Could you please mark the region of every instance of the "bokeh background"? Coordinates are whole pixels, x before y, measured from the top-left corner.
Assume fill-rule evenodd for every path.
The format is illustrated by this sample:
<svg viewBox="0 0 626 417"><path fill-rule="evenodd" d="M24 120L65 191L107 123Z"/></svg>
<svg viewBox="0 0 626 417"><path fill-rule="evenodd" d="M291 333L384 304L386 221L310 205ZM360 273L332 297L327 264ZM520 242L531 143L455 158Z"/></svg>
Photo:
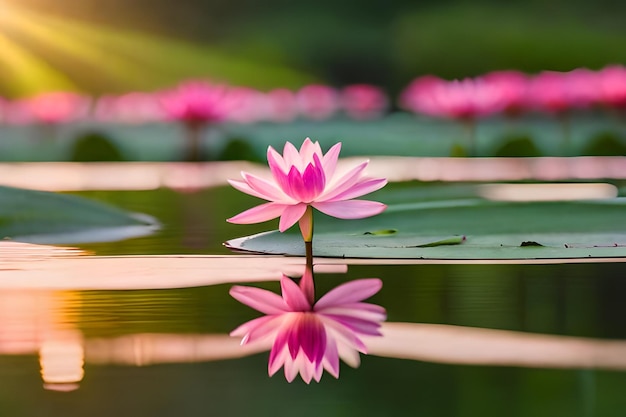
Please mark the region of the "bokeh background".
<svg viewBox="0 0 626 417"><path fill-rule="evenodd" d="M430 73L446 78L473 76L497 69L516 69L531 73L546 70L565 71L580 67L598 69L606 65L626 62L624 15L626 4L615 0L488 1L449 0L445 1L320 0L315 2L232 0L186 0L173 2L164 0L112 0L104 2L95 0L0 0L0 95L12 97L50 90L76 90L92 94L161 89L187 78L205 77L261 89L280 87L297 88L314 81L338 86L354 83L369 83L382 86L392 94L398 93L413 77Z"/></svg>

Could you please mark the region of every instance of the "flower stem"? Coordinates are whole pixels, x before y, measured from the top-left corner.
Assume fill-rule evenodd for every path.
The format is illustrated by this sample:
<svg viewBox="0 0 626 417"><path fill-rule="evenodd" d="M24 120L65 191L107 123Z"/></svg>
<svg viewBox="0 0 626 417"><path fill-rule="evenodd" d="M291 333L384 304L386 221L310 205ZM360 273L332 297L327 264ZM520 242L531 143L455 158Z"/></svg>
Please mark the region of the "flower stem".
<svg viewBox="0 0 626 417"><path fill-rule="evenodd" d="M302 217L301 217L299 221L299 225L304 242L312 242L313 236L313 214L312 207L309 205L306 210Z"/></svg>
<svg viewBox="0 0 626 417"><path fill-rule="evenodd" d="M314 305L315 301L314 276L312 266L309 266L308 261L306 266L305 271L300 281L299 285L302 291L306 297L311 306Z"/></svg>
<svg viewBox="0 0 626 417"><path fill-rule="evenodd" d="M205 126L201 123L186 123L185 127L186 137L186 146L184 158L186 162L197 162L201 161L202 157L201 152L201 141L202 135L204 131Z"/></svg>
<svg viewBox="0 0 626 417"><path fill-rule="evenodd" d="M305 240L305 247L306 263L306 267L310 269L314 268L313 267L313 248L312 241L308 241L307 243Z"/></svg>
<svg viewBox="0 0 626 417"><path fill-rule="evenodd" d="M300 286L312 306L315 300L314 289L313 264L313 212L311 206L308 206L304 214L299 221L299 225L305 245L306 265L305 272L300 282Z"/></svg>
<svg viewBox="0 0 626 417"><path fill-rule="evenodd" d="M299 221L299 224L305 245L306 262L307 268L312 269L313 261L313 247L312 243L313 235L313 214L312 207L308 206L304 214Z"/></svg>
<svg viewBox="0 0 626 417"><path fill-rule="evenodd" d="M477 128L475 119L468 119L464 122L466 130L469 141L469 145L468 156L477 157Z"/></svg>
<svg viewBox="0 0 626 417"><path fill-rule="evenodd" d="M567 112L562 112L557 116L560 124L562 135L562 149L561 153L563 156L567 156L570 154L571 138L571 120Z"/></svg>

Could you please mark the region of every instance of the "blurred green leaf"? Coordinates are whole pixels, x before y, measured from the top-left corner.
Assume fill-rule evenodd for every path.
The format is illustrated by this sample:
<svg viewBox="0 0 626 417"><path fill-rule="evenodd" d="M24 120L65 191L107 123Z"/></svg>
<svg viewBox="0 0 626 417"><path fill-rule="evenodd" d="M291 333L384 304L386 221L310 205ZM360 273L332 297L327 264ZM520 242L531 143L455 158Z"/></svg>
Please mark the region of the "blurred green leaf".
<svg viewBox="0 0 626 417"><path fill-rule="evenodd" d="M0 238L36 243L78 243L112 241L149 234L158 229L158 222L151 217L143 214L129 213L111 206L76 196L0 186Z"/></svg>

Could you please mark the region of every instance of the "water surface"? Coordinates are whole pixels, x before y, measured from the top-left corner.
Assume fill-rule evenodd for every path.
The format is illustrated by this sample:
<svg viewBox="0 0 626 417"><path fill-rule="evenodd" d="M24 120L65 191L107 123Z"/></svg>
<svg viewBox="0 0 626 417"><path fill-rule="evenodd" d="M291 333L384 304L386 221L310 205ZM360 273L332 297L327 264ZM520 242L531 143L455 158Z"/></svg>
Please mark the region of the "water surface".
<svg viewBox="0 0 626 417"><path fill-rule="evenodd" d="M624 263L524 264L404 263L366 264L344 260L318 260L317 288L320 295L345 281L376 276L384 281L383 290L369 301L387 308L386 337L371 341L371 355L363 356L361 367L355 370L342 363L339 381L325 373L320 384L287 383L280 373L269 379L267 372L267 353L242 348L228 333L243 322L259 315L228 296L230 285L243 282L277 291L281 272L296 275L303 264L302 259L234 255L221 244L227 239L268 230L268 224L244 226L227 224L225 219L255 204L257 200L227 188L179 191L161 188L147 191L85 191L78 194L156 217L164 226L158 234L119 242L73 245L86 253L57 251L13 257L0 268L0 415L15 416L199 416L248 415L353 416L386 415L470 416L619 416L624 408L623 389L626 385L626 347Z"/></svg>

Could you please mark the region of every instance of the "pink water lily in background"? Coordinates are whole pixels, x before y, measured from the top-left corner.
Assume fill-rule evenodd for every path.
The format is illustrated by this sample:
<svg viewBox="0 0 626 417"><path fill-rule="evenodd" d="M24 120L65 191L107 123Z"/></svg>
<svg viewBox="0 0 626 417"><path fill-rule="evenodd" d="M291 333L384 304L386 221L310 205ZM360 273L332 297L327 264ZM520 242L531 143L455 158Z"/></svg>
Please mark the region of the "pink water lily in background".
<svg viewBox="0 0 626 417"><path fill-rule="evenodd" d="M9 101L7 100L2 97L0 97L0 124L3 124L5 121L7 109L9 108Z"/></svg>
<svg viewBox="0 0 626 417"><path fill-rule="evenodd" d="M179 85L173 89L160 93L159 99L167 119L181 122L185 129L186 139L186 146L184 159L188 161L199 161L205 159L202 143L206 128L213 124L224 121L242 106L244 99L247 95L247 91L242 90L236 91L233 87L223 84L216 84L203 81L189 81Z"/></svg>
<svg viewBox="0 0 626 417"><path fill-rule="evenodd" d="M340 98L343 109L350 117L359 120L363 120L381 117L387 110L389 105L389 101L384 90L377 86L366 84L353 84L343 88L340 93Z"/></svg>
<svg viewBox="0 0 626 417"><path fill-rule="evenodd" d="M233 110L235 110L240 104L240 96L232 94L232 88L224 84L215 84L204 81L187 81L170 90L161 92L159 96L161 104L166 115L170 119L180 121L190 124L204 124L218 122L225 120Z"/></svg>
<svg viewBox="0 0 626 417"><path fill-rule="evenodd" d="M88 114L90 109L91 101L89 97L77 93L60 91L44 93L31 97L18 100L11 103L7 108L7 120L11 123L17 124L40 123L50 125L73 122L85 118Z"/></svg>
<svg viewBox="0 0 626 417"><path fill-rule="evenodd" d="M576 108L586 108L592 106L598 101L599 93L598 73L584 68L580 68L569 72L544 71L531 78L529 82L528 93L531 106L537 110L545 112L560 113Z"/></svg>
<svg viewBox="0 0 626 417"><path fill-rule="evenodd" d="M324 120L330 118L336 113L340 106L338 91L332 87L324 85L312 84L304 87L297 91L296 96L296 103L299 113L306 118L314 120Z"/></svg>
<svg viewBox="0 0 626 417"><path fill-rule="evenodd" d="M227 120L238 123L247 124L258 122L267 118L267 98L265 94L255 89L246 87L233 87L230 94L232 102L238 105L227 115Z"/></svg>
<svg viewBox="0 0 626 417"><path fill-rule="evenodd" d="M276 122L289 122L294 120L298 115L296 96L294 92L285 88L280 88L269 91L267 94L267 119Z"/></svg>
<svg viewBox="0 0 626 417"><path fill-rule="evenodd" d="M505 107L505 98L502 90L498 85L488 82L481 78L468 78L448 81L432 76L424 76L413 81L403 92L400 99L400 103L403 108L418 113L422 113L430 116L466 120L470 120L491 115L500 112Z"/></svg>
<svg viewBox="0 0 626 417"><path fill-rule="evenodd" d="M103 122L123 123L136 124L158 122L166 118L158 98L155 94L137 91L119 95L109 95L101 96L97 101L94 107L93 114L94 119Z"/></svg>
<svg viewBox="0 0 626 417"><path fill-rule="evenodd" d="M610 107L626 108L626 67L619 65L612 65L604 68L598 72L599 96L599 104Z"/></svg>
<svg viewBox="0 0 626 417"><path fill-rule="evenodd" d="M528 110L529 101L528 96L528 89L529 77L523 72L511 70L506 70L502 71L495 71L488 73L481 77L484 82L499 92L502 102L502 111L509 116L514 116L522 113Z"/></svg>
<svg viewBox="0 0 626 417"><path fill-rule="evenodd" d="M231 332L231 336L243 337L242 344L257 343L271 345L268 370L271 377L283 366L286 379L291 383L298 373L307 384L313 379L319 382L324 369L338 379L340 358L350 366L357 367L360 363L359 352L367 354L367 348L359 337L365 335L372 336L381 335L379 329L382 321L386 320L386 313L383 307L361 301L377 293L383 285L380 279L360 279L340 285L323 296L316 302L312 302L312 292L304 282L312 283L312 276L306 272L299 285L285 275L281 280L282 296L263 289L241 286L231 288L230 293L233 298L267 315L243 324Z"/></svg>

